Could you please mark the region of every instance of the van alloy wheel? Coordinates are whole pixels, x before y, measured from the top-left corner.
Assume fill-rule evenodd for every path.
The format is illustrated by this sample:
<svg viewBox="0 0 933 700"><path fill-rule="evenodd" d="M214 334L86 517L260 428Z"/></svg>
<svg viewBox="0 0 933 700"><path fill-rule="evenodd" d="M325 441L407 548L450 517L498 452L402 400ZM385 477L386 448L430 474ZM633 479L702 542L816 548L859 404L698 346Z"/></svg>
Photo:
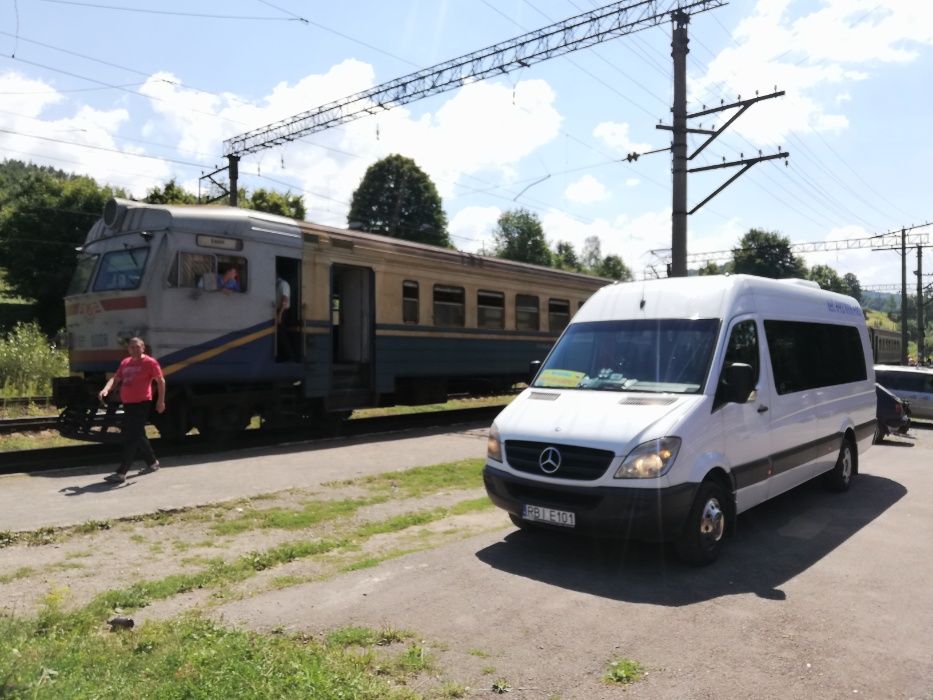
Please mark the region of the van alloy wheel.
<svg viewBox="0 0 933 700"><path fill-rule="evenodd" d="M701 483L687 518L683 533L675 542L678 555L683 561L696 565L705 565L714 561L719 554L725 539L725 533L733 512L728 506L729 493L721 484L714 480L707 480Z"/></svg>
<svg viewBox="0 0 933 700"><path fill-rule="evenodd" d="M700 535L707 543L707 545L717 542L722 538L725 528L725 517L717 497L711 496L707 501L703 509L700 521Z"/></svg>

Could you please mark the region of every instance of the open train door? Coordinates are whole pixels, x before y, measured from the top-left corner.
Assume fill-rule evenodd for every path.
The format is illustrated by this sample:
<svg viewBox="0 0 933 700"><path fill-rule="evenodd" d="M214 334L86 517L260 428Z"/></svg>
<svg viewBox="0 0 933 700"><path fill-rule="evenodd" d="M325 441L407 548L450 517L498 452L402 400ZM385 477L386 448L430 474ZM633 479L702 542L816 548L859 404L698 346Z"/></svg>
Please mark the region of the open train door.
<svg viewBox="0 0 933 700"><path fill-rule="evenodd" d="M277 256L275 260L276 277L275 282L275 322L276 326L275 343L275 356L277 362L301 362L303 353L302 330L302 304L300 282L300 259Z"/></svg>
<svg viewBox="0 0 933 700"><path fill-rule="evenodd" d="M332 392L356 392L369 394L373 388L374 304L374 271L370 268L345 265L333 265L331 269L331 321L333 352L332 362L333 374ZM361 405L368 400L360 395L359 400Z"/></svg>

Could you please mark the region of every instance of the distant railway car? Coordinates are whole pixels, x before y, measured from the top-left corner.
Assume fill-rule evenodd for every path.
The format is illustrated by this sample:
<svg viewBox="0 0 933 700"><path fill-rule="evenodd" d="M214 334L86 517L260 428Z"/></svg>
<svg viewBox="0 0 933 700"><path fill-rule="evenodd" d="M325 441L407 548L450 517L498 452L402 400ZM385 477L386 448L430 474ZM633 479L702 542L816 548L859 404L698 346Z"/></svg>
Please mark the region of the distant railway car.
<svg viewBox="0 0 933 700"><path fill-rule="evenodd" d="M902 357L902 340L901 333L898 331L869 327L869 332L871 344L874 355L874 364L900 364Z"/></svg>
<svg viewBox="0 0 933 700"><path fill-rule="evenodd" d="M124 355L127 339L140 335L163 367L168 387L167 412L152 417L163 436L178 437L195 427L203 434L221 435L244 428L254 415L279 424L344 415L356 407L443 402L449 393L502 391L527 378L529 362L543 357L580 305L608 280L430 246L387 237L326 227L244 209L210 206L167 206L112 199L87 236L65 303L71 375L54 382L54 401L63 408L63 432L93 440L85 419L96 409L96 393ZM291 302L279 330L276 324L277 293L287 290Z"/></svg>

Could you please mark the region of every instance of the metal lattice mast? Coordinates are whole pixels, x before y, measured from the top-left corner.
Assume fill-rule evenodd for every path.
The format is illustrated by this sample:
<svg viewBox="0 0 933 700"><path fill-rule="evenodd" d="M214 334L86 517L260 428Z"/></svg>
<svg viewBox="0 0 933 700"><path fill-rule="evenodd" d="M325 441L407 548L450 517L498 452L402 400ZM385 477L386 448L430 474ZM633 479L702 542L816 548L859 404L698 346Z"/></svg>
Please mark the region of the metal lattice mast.
<svg viewBox="0 0 933 700"><path fill-rule="evenodd" d="M489 47L401 77L372 88L248 132L224 141L224 155L229 158L246 155L340 125L380 110L402 105L436 94L456 89L468 82L504 73L660 24L673 12L696 13L722 6L726 0L694 0L688 3L681 0L628 0L607 5Z"/></svg>

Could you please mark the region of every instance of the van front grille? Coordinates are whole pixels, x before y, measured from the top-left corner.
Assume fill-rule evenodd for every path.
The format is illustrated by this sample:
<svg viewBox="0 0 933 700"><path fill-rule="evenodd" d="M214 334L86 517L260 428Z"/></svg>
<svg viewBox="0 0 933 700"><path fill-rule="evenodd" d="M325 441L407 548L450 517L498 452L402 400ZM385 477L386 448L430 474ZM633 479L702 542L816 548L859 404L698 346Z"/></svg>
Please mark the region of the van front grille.
<svg viewBox="0 0 933 700"><path fill-rule="evenodd" d="M614 457L614 453L610 451L561 444L511 440L506 440L505 445L505 454L508 464L518 471L557 478L579 480L594 480L599 478L605 473ZM555 450L559 454L542 455L549 448ZM546 462L542 469L542 461Z"/></svg>

